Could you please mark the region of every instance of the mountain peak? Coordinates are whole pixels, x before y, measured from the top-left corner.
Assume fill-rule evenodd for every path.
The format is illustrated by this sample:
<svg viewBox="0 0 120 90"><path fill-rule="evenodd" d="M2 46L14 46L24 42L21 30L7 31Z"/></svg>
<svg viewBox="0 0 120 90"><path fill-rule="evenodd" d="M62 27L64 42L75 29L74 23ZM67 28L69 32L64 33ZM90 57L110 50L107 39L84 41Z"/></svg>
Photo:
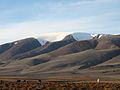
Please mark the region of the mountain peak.
<svg viewBox="0 0 120 90"><path fill-rule="evenodd" d="M85 40L92 39L92 38L91 34L87 33L83 33L77 32L72 34L73 38L77 41Z"/></svg>
<svg viewBox="0 0 120 90"><path fill-rule="evenodd" d="M94 38L90 35L92 34L87 33L75 32L77 33L73 33L68 35L64 38L64 40L69 39L73 39L77 41L86 40Z"/></svg>
<svg viewBox="0 0 120 90"><path fill-rule="evenodd" d="M46 44L48 41L43 39L37 39L42 46Z"/></svg>

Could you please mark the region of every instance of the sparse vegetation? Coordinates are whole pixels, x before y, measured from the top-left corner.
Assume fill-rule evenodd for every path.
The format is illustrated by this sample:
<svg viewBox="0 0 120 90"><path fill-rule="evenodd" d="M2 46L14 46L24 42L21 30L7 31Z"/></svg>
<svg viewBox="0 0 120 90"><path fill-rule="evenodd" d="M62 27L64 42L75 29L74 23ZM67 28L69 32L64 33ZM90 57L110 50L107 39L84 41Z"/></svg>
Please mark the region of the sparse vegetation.
<svg viewBox="0 0 120 90"><path fill-rule="evenodd" d="M120 90L120 83L100 82L101 83L93 82L75 82L59 81L50 81L34 80L26 80L28 81L24 80L9 81L5 81L1 80L0 85L0 90ZM18 82L19 81L21 82Z"/></svg>

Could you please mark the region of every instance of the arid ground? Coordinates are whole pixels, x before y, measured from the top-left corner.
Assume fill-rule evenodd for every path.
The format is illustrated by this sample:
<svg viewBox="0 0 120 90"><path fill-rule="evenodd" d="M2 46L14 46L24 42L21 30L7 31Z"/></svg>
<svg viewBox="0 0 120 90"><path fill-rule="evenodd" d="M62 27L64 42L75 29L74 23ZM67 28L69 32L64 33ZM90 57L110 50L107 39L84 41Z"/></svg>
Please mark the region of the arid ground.
<svg viewBox="0 0 120 90"><path fill-rule="evenodd" d="M52 79L34 79L36 80L32 79L34 80L30 79L26 79L22 78L23 79L17 78L12 79L10 78L4 78L2 79L1 77L0 84L0 90L120 90L120 82L118 81L102 81L98 82L94 81L89 81L79 80L81 79L77 80L70 80L72 79L66 80L60 79L56 79L50 78Z"/></svg>

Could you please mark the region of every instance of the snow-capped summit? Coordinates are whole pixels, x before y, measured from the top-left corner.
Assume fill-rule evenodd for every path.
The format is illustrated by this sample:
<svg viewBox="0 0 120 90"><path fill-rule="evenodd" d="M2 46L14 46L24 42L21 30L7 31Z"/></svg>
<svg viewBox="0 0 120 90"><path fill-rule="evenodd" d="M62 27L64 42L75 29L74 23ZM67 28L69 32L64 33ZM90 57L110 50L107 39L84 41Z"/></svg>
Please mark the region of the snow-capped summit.
<svg viewBox="0 0 120 90"><path fill-rule="evenodd" d="M75 32L77 33L73 33L68 35L64 38L64 40L68 39L72 39L73 41L73 39L77 41L86 40L94 38L90 35L92 34L87 33Z"/></svg>
<svg viewBox="0 0 120 90"><path fill-rule="evenodd" d="M71 33L73 32L58 32L54 33L49 33L37 35L36 37L40 42L41 43L44 45L47 41L52 42L63 40L69 39L79 41L84 40L88 40L93 38L95 36L91 36L93 35L89 33L79 32ZM41 40L42 40L42 41L41 42ZM45 40L45 41L44 42L44 40Z"/></svg>
<svg viewBox="0 0 120 90"><path fill-rule="evenodd" d="M76 33L68 32L58 32L54 33L50 33L37 35L36 37L41 44L42 45L44 45L48 42L54 42L64 40L69 40L67 39L72 40L80 41L83 40L88 40L94 38L99 39L104 36L109 35L107 34L95 34L80 32L74 32Z"/></svg>
<svg viewBox="0 0 120 90"><path fill-rule="evenodd" d="M37 39L41 45L44 45L49 41L41 39Z"/></svg>
<svg viewBox="0 0 120 90"><path fill-rule="evenodd" d="M76 32L78 33L74 33L72 34L73 38L77 41L84 40L86 40L94 38L90 35L92 34L86 33L82 33Z"/></svg>

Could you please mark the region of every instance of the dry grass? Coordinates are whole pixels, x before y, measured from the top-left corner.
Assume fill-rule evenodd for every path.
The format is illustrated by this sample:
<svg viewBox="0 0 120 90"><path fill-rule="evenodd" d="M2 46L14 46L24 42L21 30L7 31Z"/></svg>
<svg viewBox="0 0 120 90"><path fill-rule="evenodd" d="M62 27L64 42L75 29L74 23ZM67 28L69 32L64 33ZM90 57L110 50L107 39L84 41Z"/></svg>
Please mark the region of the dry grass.
<svg viewBox="0 0 120 90"><path fill-rule="evenodd" d="M19 80L11 81L1 80L0 83L0 90L120 90L120 83L113 83L103 82L99 83L93 82L78 82L62 81L49 81L33 80Z"/></svg>

